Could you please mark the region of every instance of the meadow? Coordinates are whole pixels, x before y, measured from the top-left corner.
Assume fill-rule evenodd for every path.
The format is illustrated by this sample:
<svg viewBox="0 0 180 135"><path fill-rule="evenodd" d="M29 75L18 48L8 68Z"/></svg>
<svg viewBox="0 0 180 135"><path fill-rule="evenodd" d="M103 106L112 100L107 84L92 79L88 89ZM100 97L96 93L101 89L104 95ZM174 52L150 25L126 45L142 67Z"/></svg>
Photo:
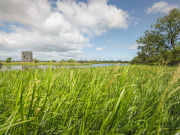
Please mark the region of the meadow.
<svg viewBox="0 0 180 135"><path fill-rule="evenodd" d="M90 67L88 68L64 68L54 69L48 68L47 70L41 69L24 70L0 71L0 134L22 134L26 135L31 134L39 135L50 134L75 135L104 135L108 134L112 135L128 135L135 134L142 135L147 134L170 135L180 132L180 67L169 67L153 66L131 65L129 66Z"/></svg>

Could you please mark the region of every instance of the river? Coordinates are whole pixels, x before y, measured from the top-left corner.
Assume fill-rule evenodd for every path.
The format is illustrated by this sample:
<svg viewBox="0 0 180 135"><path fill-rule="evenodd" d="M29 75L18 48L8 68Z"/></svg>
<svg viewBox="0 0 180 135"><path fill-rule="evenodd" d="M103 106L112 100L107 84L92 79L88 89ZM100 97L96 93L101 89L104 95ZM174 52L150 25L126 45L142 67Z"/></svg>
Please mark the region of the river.
<svg viewBox="0 0 180 135"><path fill-rule="evenodd" d="M0 70L17 70L32 69L38 69L36 68L46 69L50 66L48 65L41 65L29 66L19 65L15 65L13 66L0 66ZM91 65L77 66L55 66L51 65L51 68L60 68L64 67L68 68L75 67L75 68L80 67L102 67L109 66L118 65L116 64L93 64ZM127 64L118 64L121 65L129 65Z"/></svg>

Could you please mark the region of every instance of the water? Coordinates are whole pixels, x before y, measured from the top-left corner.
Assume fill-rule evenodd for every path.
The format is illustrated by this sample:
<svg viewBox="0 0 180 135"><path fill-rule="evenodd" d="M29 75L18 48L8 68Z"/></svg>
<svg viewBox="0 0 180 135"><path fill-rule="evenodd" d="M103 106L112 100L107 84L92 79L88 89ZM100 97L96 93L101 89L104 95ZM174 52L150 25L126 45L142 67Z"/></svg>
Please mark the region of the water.
<svg viewBox="0 0 180 135"><path fill-rule="evenodd" d="M91 64L93 65L84 66L87 67L102 67L109 66L118 65L116 64ZM129 65L127 64L118 64L121 65Z"/></svg>
<svg viewBox="0 0 180 135"><path fill-rule="evenodd" d="M17 70L32 69L38 69L36 68L46 69L50 66L48 65L42 65L28 66L20 65L16 65L14 66L0 66L0 70ZM64 67L68 68L73 67L77 68L78 67L102 67L109 66L118 65L116 64L93 64L91 65L76 66L55 66L51 65L51 68L60 68ZM129 65L127 64L118 64L121 65Z"/></svg>

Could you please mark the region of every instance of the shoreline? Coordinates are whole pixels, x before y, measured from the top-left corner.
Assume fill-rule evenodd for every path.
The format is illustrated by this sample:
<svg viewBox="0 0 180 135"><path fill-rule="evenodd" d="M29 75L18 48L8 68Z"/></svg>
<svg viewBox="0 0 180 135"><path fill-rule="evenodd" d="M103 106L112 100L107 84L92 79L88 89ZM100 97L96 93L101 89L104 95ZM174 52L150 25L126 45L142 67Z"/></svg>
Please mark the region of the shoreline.
<svg viewBox="0 0 180 135"><path fill-rule="evenodd" d="M63 63L55 62L40 62L36 63L32 62L13 62L9 63L1 62L3 65L1 66L18 66L16 65L28 66L43 65L50 65L48 64L55 66L76 66L85 65L100 64L130 64L128 63L70 63L66 62L68 63L64 62Z"/></svg>

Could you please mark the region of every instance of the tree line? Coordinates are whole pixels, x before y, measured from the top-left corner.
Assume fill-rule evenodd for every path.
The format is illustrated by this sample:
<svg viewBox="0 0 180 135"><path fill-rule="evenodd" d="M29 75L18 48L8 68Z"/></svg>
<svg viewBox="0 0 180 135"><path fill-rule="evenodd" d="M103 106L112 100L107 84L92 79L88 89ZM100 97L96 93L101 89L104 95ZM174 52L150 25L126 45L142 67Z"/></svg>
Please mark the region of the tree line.
<svg viewBox="0 0 180 135"><path fill-rule="evenodd" d="M169 14L162 17L158 18L156 24L151 25L151 30L147 30L143 33L145 34L139 38L136 42L139 44L138 49L137 56L130 62L133 64L159 64L174 65L178 65L180 62L180 10L178 9L174 9L169 12Z"/></svg>
<svg viewBox="0 0 180 135"><path fill-rule="evenodd" d="M96 64L111 63L128 63L131 61L128 61L124 60L126 61L120 60L88 60L90 61L86 60L79 60L77 61L73 59L68 59L70 60L62 60L58 61L54 60L50 60L53 62L66 63L87 63ZM8 57L4 62L9 63L12 62L12 61L12 57ZM51 62L49 61L43 61L35 59L33 59L34 64L35 63L42 62ZM2 63L1 62L2 62L4 61L0 60L0 67L1 65L2 67ZM20 61L13 61L14 62L22 62Z"/></svg>

